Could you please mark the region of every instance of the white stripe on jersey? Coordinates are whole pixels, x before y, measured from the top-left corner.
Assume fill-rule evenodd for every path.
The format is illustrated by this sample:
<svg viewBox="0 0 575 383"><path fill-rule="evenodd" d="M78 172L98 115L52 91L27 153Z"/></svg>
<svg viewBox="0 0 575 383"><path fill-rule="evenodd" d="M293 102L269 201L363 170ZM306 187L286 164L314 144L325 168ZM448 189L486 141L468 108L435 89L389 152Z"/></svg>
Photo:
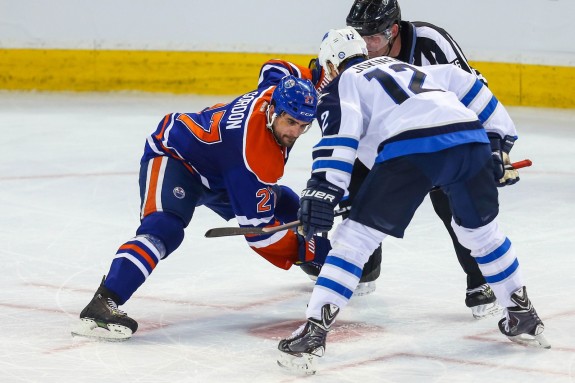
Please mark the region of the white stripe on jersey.
<svg viewBox="0 0 575 383"><path fill-rule="evenodd" d="M161 163L158 177L155 198L156 196L156 209L158 212L163 211L162 201L161 200L163 185L163 181L164 179L166 166L168 161L168 157L161 157Z"/></svg>
<svg viewBox="0 0 575 383"><path fill-rule="evenodd" d="M275 64L267 64L262 67L260 76L258 80L258 87L262 82L265 76L265 72L272 69L282 72L286 76L287 76L291 74L289 70L285 67L283 65ZM288 63L292 69L296 73L295 77L302 78L301 71L295 66L290 63ZM284 60L278 59L276 59L282 61Z"/></svg>
<svg viewBox="0 0 575 383"><path fill-rule="evenodd" d="M264 248L268 246L272 245L278 242L286 236L288 232L284 230L273 234L269 237L265 239L258 241L253 241L253 242L248 238L247 238L249 246L255 248Z"/></svg>
<svg viewBox="0 0 575 383"><path fill-rule="evenodd" d="M132 262L142 273L145 277L146 279L149 275L149 273L145 266L135 257L132 255L128 253L122 252L118 252L114 258L114 259L125 258Z"/></svg>
<svg viewBox="0 0 575 383"><path fill-rule="evenodd" d="M338 161L354 165L355 160L354 156L353 158L348 156L344 157L339 157L335 155L332 156L326 157L318 157L314 159L314 162L322 161L327 160L334 161ZM355 154L355 152L352 148L351 152ZM336 154L335 150L333 154Z"/></svg>
<svg viewBox="0 0 575 383"><path fill-rule="evenodd" d="M172 113L170 117L170 122L164 132L162 143L166 148L174 152L180 159L185 160L183 156L174 148L170 146L169 145L168 143L170 134L175 122L174 119L174 114Z"/></svg>
<svg viewBox="0 0 575 383"><path fill-rule="evenodd" d="M285 76L291 75L288 69L284 67L278 65L274 65L268 64L266 66L265 64L261 70L261 74L258 80L258 84L260 84L263 80L265 76L265 72L271 69L277 70L280 71L285 74Z"/></svg>
<svg viewBox="0 0 575 383"><path fill-rule="evenodd" d="M163 156L151 159L148 163L146 171L146 185L144 198L142 202L141 209L141 219L144 219L144 214L146 202L148 200L150 188L151 174L154 161L158 161L158 158L161 162L160 169L157 182L155 193L156 208L158 212L163 210L161 202L161 198L162 186L165 173L165 169L168 161L168 157Z"/></svg>
<svg viewBox="0 0 575 383"><path fill-rule="evenodd" d="M455 60L458 60L460 65L465 67L471 69L470 64L466 61L465 56L454 40L449 36L429 26L416 26L416 31L417 37L424 37L435 41L445 56L449 64ZM422 66L430 65L430 63L422 53L421 59L422 61ZM430 54L434 52L426 52Z"/></svg>
<svg viewBox="0 0 575 383"><path fill-rule="evenodd" d="M493 95L489 89L484 85L479 92L471 102L468 106L468 108L474 111L478 115L484 110L487 105L492 99Z"/></svg>
<svg viewBox="0 0 575 383"><path fill-rule="evenodd" d="M258 226L262 224L267 224L274 218L273 216L258 218L253 218L249 219L245 216L236 216L236 218L239 224L242 225Z"/></svg>
<svg viewBox="0 0 575 383"><path fill-rule="evenodd" d="M164 153L158 149L153 140L151 135L147 137L146 140L150 148L151 148L153 152L159 155L164 155Z"/></svg>
<svg viewBox="0 0 575 383"><path fill-rule="evenodd" d="M142 236L136 236L130 241L136 241L141 243L148 249L152 252L156 259L156 265L159 261L160 259L160 254L155 245L152 244L146 237Z"/></svg>
<svg viewBox="0 0 575 383"><path fill-rule="evenodd" d="M141 207L140 208L140 219L144 219L144 211L147 199L148 199L149 187L153 159L148 161L147 165L146 174L146 184L144 196Z"/></svg>

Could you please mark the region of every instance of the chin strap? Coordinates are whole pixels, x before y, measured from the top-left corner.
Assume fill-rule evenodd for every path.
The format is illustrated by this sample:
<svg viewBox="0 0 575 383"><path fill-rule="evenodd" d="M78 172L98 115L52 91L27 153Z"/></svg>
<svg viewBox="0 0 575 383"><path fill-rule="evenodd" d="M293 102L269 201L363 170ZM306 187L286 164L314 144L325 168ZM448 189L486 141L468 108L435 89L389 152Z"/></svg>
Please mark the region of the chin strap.
<svg viewBox="0 0 575 383"><path fill-rule="evenodd" d="M394 42L395 44L395 39L397 38L393 38L393 41L389 40L387 47L388 47L387 52L382 55L383 56L388 56L390 53L393 47Z"/></svg>
<svg viewBox="0 0 575 383"><path fill-rule="evenodd" d="M270 118L270 109L271 105L268 105L267 109L266 110L266 128L271 132L273 137L277 144L281 146L281 145L276 136L273 128L273 124L278 114L274 113L273 113Z"/></svg>
<svg viewBox="0 0 575 383"><path fill-rule="evenodd" d="M335 76L332 77L331 74L331 70L329 66L330 65L326 65L329 67L325 68L325 79L329 82L330 82L336 77L339 75L339 71L334 64L328 61L329 64L332 64L331 67L335 73Z"/></svg>
<svg viewBox="0 0 575 383"><path fill-rule="evenodd" d="M393 37L388 40L388 41L387 48L388 46L387 52L382 56L388 56L390 53L392 49L399 34L399 30L398 33Z"/></svg>

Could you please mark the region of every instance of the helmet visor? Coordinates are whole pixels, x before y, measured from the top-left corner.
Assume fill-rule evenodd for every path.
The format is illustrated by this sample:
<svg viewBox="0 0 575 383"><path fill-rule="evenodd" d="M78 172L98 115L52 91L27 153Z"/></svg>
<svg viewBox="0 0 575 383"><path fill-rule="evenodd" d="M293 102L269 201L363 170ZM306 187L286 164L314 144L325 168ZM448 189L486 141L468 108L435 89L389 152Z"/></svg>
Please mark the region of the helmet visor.
<svg viewBox="0 0 575 383"><path fill-rule="evenodd" d="M366 43L368 52L369 58L379 57L384 50L389 46L390 40L385 36L389 36L389 34L383 33L379 33L371 35L363 36L362 37Z"/></svg>

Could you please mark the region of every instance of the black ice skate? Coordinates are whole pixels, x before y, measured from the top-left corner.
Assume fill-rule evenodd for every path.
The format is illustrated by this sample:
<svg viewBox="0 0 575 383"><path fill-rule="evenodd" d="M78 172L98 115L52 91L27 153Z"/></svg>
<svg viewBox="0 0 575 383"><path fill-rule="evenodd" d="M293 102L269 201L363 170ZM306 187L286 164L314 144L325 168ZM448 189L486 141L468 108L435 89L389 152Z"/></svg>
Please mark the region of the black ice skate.
<svg viewBox="0 0 575 383"><path fill-rule="evenodd" d="M280 341L278 347L280 351L280 355L277 361L279 366L298 372L308 374L315 374L317 370L317 363L316 358L324 356L325 350L327 333L334 322L339 310L337 306L331 304L327 304L322 307L321 313L322 319L309 318L307 322L301 326L289 337Z"/></svg>
<svg viewBox="0 0 575 383"><path fill-rule="evenodd" d="M472 314L475 319L482 319L489 316L499 314L503 309L497 302L495 294L487 284L483 284L476 288L467 290L465 302L466 306L472 310Z"/></svg>
<svg viewBox="0 0 575 383"><path fill-rule="evenodd" d="M81 323L72 332L72 336L81 336L95 338L102 340L113 341L123 341L129 339L133 333L135 333L138 327L138 323L118 308L116 302L118 299L115 294L105 287L102 280L101 284L90 303L83 309L80 315L80 319Z"/></svg>
<svg viewBox="0 0 575 383"><path fill-rule="evenodd" d="M550 349L551 346L543 335L544 328L544 324L538 316L527 295L526 288L522 287L516 291L511 296L511 300L516 306L507 308L506 317L500 320L498 324L500 331L512 341L523 345Z"/></svg>

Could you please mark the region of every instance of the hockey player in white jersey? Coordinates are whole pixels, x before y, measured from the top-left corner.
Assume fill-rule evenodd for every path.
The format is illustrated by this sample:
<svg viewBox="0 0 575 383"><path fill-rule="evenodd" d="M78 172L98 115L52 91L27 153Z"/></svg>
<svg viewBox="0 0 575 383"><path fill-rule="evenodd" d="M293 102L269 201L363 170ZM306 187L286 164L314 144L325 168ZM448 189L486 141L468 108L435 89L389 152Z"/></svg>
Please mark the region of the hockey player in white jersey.
<svg viewBox="0 0 575 383"><path fill-rule="evenodd" d="M366 43L369 58L388 56L416 66L424 66L444 64L453 64L474 75L487 85L486 79L474 68L470 65L461 48L450 34L444 29L430 23L418 21L412 22L402 19L399 0L354 0L345 23L357 30ZM502 308L497 303L495 295L487 283L470 251L459 243L451 225L452 216L449 200L443 191L437 188L428 193L434 210L443 223L450 236L457 259L466 276L465 305L470 308L474 318L479 319L499 314ZM350 198L339 203L350 205L355 194L369 170L361 161L356 160L349 189ZM508 174L509 178L498 186L513 185L519 178L511 178L514 174ZM369 265L364 268L364 275Z"/></svg>
<svg viewBox="0 0 575 383"><path fill-rule="evenodd" d="M326 68L334 79L323 91L317 111L323 137L314 148L312 174L300 199L301 232L306 236L330 230L334 222L333 209L346 194L356 156L366 163L375 163L354 200L349 218L338 225L332 237L332 248L319 275L306 312L307 321L288 338L279 342L279 365L311 373L315 372L315 358L324 355L326 336L339 311L346 306L361 276L363 266L376 247L389 235L401 238L419 205L432 188L440 187L450 199L453 216L452 225L459 241L471 251L487 281L507 311L498 324L500 331L512 341L535 347L551 347L543 335L544 325L529 300L514 247L497 224L498 196L496 183L501 182L510 163L508 154L516 138L515 127L504 107L484 84L474 76L452 65L416 67L392 58L382 57L367 60L365 42L352 27L339 30L331 30L320 46L320 57L329 57ZM343 38L348 41L345 51L337 49Z"/></svg>

